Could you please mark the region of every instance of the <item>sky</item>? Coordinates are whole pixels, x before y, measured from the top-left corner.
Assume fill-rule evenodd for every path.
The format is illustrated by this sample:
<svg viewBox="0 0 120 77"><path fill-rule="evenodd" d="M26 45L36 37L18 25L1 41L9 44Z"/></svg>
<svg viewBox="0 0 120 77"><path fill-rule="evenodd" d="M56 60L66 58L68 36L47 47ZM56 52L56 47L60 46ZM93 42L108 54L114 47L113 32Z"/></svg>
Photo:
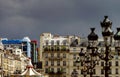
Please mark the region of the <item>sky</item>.
<svg viewBox="0 0 120 77"><path fill-rule="evenodd" d="M112 22L113 22L112 28L116 33L116 28L119 27L120 27L120 0L0 0L0 37L4 38L13 39L20 39L27 36L32 40L37 40L38 42L40 38L40 34L45 32L49 32L53 34L63 35L77 35L81 37L87 37L90 32L90 28L93 27L97 28L96 29L95 31L100 37L101 33L101 30L100 21L103 21L105 15L107 15Z"/></svg>

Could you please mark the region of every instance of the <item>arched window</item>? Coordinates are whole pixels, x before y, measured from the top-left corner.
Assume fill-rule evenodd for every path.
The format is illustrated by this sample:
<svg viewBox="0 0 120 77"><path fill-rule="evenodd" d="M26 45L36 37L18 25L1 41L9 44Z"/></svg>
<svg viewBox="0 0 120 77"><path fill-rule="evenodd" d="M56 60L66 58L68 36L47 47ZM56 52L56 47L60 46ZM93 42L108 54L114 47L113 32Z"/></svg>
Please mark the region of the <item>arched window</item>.
<svg viewBox="0 0 120 77"><path fill-rule="evenodd" d="M63 45L67 45L67 40L63 40Z"/></svg>

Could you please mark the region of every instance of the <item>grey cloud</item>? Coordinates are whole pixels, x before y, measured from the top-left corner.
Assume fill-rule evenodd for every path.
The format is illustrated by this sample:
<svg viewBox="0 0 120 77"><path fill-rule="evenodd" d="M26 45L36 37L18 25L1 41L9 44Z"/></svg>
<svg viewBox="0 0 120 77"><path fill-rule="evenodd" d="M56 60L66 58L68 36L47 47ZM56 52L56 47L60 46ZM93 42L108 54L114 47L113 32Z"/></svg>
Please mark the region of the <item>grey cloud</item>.
<svg viewBox="0 0 120 77"><path fill-rule="evenodd" d="M0 0L0 35L1 37L16 38L21 38L25 36L29 36L32 39L39 39L39 35L43 32L50 32L56 34L67 35L72 34L83 35L87 36L88 35L90 31L89 28L92 27L96 27L96 31L99 35L100 33L100 21L103 20L104 16L104 15L108 15L113 22L113 27L116 27L120 25L119 20L120 20L120 16L119 14L120 12L119 7L120 7L119 3L120 1L118 0Z"/></svg>

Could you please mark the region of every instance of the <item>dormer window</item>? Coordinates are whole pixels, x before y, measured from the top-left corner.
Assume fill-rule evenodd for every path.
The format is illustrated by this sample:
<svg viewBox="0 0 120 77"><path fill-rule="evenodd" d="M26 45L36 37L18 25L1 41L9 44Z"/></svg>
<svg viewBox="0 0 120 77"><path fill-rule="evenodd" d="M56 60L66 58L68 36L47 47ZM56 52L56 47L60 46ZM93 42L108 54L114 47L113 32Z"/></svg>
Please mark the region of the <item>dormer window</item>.
<svg viewBox="0 0 120 77"><path fill-rule="evenodd" d="M47 41L46 39L46 45L50 44L49 43L48 39Z"/></svg>
<svg viewBox="0 0 120 77"><path fill-rule="evenodd" d="M58 39L56 43L58 44L56 45L60 45L60 41Z"/></svg>
<svg viewBox="0 0 120 77"><path fill-rule="evenodd" d="M63 45L67 45L67 40L63 40Z"/></svg>
<svg viewBox="0 0 120 77"><path fill-rule="evenodd" d="M19 53L21 51L16 51Z"/></svg>
<svg viewBox="0 0 120 77"><path fill-rule="evenodd" d="M54 45L54 40L52 40L51 43L51 45Z"/></svg>

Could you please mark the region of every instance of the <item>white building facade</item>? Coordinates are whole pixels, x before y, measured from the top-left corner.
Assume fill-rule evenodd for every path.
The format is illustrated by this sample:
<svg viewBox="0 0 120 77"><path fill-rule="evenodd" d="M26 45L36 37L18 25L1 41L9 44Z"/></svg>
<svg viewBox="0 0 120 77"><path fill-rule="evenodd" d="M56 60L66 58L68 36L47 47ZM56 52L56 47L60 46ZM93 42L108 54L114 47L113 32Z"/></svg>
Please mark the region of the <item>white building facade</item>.
<svg viewBox="0 0 120 77"><path fill-rule="evenodd" d="M82 48L84 52L87 52L87 40L81 43L80 40L83 40L76 36L59 36L53 35L50 33L44 33L42 34L41 35L40 42L40 46L41 50L40 53L42 54L41 56L43 64L44 73L47 74L49 74L50 77L72 77L72 74L73 70L76 70L77 74L77 77L84 77L82 70L84 65L81 62L79 66L78 65L77 67L75 62L79 56L79 54ZM109 77L119 77L120 75L120 59L119 55L116 54L118 53L112 53L113 57L114 55L113 59L109 61L109 65L111 66L110 69L109 73ZM105 66L105 62L103 60L99 59L99 64L95 66L94 70L93 71L93 76L96 77L104 77L105 72L104 71L103 66ZM98 49L100 49L97 51L102 52L102 50L105 50L105 47L101 44L103 44L103 40L99 39ZM114 52L116 47L112 46L110 47L112 52ZM86 77L90 77L89 72L88 74L87 72ZM66 43L63 43L63 41L65 42L66 40ZM62 48L66 48L65 50Z"/></svg>

